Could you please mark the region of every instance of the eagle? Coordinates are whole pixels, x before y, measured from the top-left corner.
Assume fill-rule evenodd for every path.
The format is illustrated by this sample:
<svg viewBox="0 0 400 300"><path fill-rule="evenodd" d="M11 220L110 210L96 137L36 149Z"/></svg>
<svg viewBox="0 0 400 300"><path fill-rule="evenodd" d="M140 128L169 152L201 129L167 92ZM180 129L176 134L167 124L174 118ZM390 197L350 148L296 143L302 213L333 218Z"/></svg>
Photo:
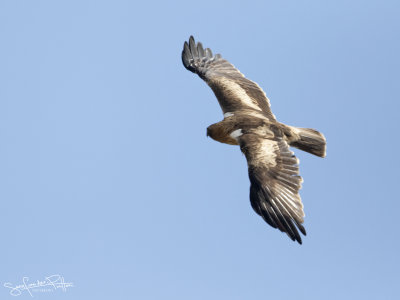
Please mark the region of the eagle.
<svg viewBox="0 0 400 300"><path fill-rule="evenodd" d="M182 61L185 68L196 74L208 84L215 94L223 113L224 119L217 123L210 125L207 129L207 136L219 142L231 145L238 145L247 159L248 171L250 182L250 202L253 209L269 225L287 234L291 240L303 244L299 231L305 236L306 231L303 225L304 219L304 211L299 192L303 180L299 173L299 161L289 147L294 147L320 157L326 157L326 140L323 134L313 129L294 127L278 122L271 110L269 100L258 84L248 79L228 61L219 54L214 55L209 48L203 48L202 43L196 43L192 35L189 41L185 41L182 53Z"/></svg>

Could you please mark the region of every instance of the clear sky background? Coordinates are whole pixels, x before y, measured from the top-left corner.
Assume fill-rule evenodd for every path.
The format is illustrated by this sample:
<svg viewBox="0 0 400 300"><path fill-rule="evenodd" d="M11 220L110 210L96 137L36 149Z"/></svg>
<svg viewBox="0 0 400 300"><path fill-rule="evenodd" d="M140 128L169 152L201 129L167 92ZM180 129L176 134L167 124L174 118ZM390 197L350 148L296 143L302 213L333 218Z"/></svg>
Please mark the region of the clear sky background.
<svg viewBox="0 0 400 300"><path fill-rule="evenodd" d="M398 1L112 1L8 1L0 1L0 219L1 234L0 261L0 299L13 299L4 283L21 284L25 275L33 282L58 273L75 286L67 290L33 294L36 299L219 299L398 299L400 238L398 216L400 207L399 184L400 34L400 5ZM252 210L249 200L249 184L246 162L238 147L220 144L206 137L206 127L222 119L222 113L212 92L200 78L184 69L180 58L183 43L191 34L216 53L220 53L265 90L278 120L296 126L317 128L328 138L327 158L321 159L296 150L304 182L301 194L305 206L307 235L301 246L266 224ZM18 299L31 299L25 291Z"/></svg>

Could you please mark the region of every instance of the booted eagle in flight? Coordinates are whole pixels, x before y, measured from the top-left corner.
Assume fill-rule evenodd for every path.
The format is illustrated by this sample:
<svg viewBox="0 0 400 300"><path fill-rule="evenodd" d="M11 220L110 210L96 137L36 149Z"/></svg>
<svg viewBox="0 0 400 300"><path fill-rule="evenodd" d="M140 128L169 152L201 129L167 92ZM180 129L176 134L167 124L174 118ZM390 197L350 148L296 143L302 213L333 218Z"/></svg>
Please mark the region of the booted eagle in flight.
<svg viewBox="0 0 400 300"><path fill-rule="evenodd" d="M191 35L189 42L185 42L182 54L183 65L190 71L197 74L211 87L217 98L224 115L224 120L211 125L207 129L207 135L219 142L234 145L239 145L247 160L250 183L250 200L252 208L259 215L271 226L285 232L293 241L302 242L298 229L305 236L303 205L299 193L301 186L302 178L299 174L299 161L288 147L292 146L320 157L325 157L326 151L326 141L323 134L313 129L295 127L286 125L277 121L270 108L269 100L264 92L257 83L245 78L243 74L219 54L214 55L209 48L204 49L200 41L196 44L194 39Z"/></svg>

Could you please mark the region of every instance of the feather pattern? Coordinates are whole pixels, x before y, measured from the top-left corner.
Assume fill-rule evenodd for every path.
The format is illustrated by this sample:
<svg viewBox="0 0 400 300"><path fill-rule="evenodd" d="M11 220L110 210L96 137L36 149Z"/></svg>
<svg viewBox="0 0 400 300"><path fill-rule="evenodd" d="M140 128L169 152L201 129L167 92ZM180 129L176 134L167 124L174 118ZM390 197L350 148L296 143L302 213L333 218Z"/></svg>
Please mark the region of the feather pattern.
<svg viewBox="0 0 400 300"><path fill-rule="evenodd" d="M305 236L306 232L302 224L304 220L304 213L301 199L298 193L301 187L302 179L299 175L298 165L299 161L289 149L287 143L280 137L262 140L259 136L251 133L247 133L238 138L242 152L245 154L248 164L249 177L251 182L250 193L250 199L253 209L270 225L286 233L294 241L302 242L296 226Z"/></svg>
<svg viewBox="0 0 400 300"><path fill-rule="evenodd" d="M205 48L191 36L188 42L184 43L182 54L182 61L186 69L197 74L210 86L217 98L224 115L224 120L211 125L207 129L207 135L218 142L234 145L239 145L247 160L250 183L250 203L255 212L259 215L270 225L286 233L292 240L302 244L300 233L306 236L306 231L303 226L304 218L304 211L299 192L302 182L302 178L299 174L299 161L290 150L289 145L321 157L326 155L326 140L323 134L313 129L293 127L278 122L271 111L269 101L264 92L256 83L248 79L236 68L219 54L214 55L209 48Z"/></svg>
<svg viewBox="0 0 400 300"><path fill-rule="evenodd" d="M261 111L268 119L275 120L275 116L271 112L269 100L263 90L254 82L246 78L242 73L226 60L222 58L220 54L213 56L211 50L207 48L204 52L201 42L196 44L194 39L191 35L189 43L185 42L182 54L182 61L186 69L199 75L213 90L217 98L224 113L228 111L234 111L242 109L251 109Z"/></svg>

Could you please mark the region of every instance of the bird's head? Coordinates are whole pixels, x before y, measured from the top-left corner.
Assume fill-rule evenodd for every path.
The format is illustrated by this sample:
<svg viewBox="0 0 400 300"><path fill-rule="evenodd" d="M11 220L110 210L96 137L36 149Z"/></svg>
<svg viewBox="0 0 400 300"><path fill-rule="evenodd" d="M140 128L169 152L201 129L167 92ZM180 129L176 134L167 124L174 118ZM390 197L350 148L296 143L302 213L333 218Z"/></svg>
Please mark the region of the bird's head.
<svg viewBox="0 0 400 300"><path fill-rule="evenodd" d="M207 128L207 137L210 137L215 140L217 139L215 138L223 134L222 129L223 128L221 128L215 124L211 125Z"/></svg>
<svg viewBox="0 0 400 300"><path fill-rule="evenodd" d="M229 133L228 128L224 126L221 124L222 122L219 123L211 125L207 128L207 138L208 136L217 141L223 143L234 145L238 145L237 141L230 136Z"/></svg>

